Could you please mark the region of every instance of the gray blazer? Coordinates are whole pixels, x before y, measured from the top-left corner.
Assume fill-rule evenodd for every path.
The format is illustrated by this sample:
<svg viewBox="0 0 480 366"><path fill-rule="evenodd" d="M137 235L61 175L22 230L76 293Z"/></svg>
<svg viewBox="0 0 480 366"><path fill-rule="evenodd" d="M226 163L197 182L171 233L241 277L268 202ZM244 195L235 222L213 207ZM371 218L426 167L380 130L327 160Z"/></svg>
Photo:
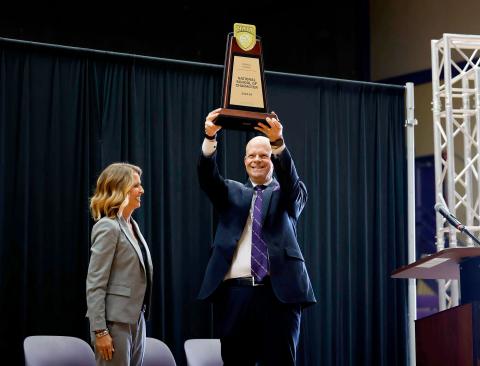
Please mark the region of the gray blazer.
<svg viewBox="0 0 480 366"><path fill-rule="evenodd" d="M151 284L153 277L153 268L149 249L135 221L131 219L132 225L141 244L133 237L124 218L120 217L113 219L104 216L93 227L91 235L91 254L86 283L87 307L87 315L89 319L91 331L107 328L106 321L112 321L133 324L138 321L142 308L147 285L147 276L141 250L139 245L144 245L147 254L150 280ZM151 292L147 295L147 305L150 304ZM148 320L149 305L145 316Z"/></svg>

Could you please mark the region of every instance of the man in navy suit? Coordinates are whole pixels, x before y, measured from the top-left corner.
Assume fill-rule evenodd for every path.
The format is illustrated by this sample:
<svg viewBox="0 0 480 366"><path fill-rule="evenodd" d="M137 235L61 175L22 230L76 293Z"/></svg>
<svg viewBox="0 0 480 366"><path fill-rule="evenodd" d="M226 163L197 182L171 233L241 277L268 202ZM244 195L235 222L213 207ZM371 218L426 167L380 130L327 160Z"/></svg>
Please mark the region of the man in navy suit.
<svg viewBox="0 0 480 366"><path fill-rule="evenodd" d="M198 167L200 185L211 201L219 216L219 220L210 258L199 295L199 299L208 299L214 302L215 317L220 335L222 356L225 365L255 365L257 361L262 365L295 365L302 307L303 308L316 302L303 257L296 238L296 223L307 199L307 192L305 186L298 176L291 156L283 140L282 126L278 118L267 118L268 125L260 123L256 129L265 135L255 137L247 143L244 161L249 180L244 184L223 178L219 173L216 161L216 135L222 127L213 124L219 113L219 108L209 113L205 122L205 135Z"/></svg>

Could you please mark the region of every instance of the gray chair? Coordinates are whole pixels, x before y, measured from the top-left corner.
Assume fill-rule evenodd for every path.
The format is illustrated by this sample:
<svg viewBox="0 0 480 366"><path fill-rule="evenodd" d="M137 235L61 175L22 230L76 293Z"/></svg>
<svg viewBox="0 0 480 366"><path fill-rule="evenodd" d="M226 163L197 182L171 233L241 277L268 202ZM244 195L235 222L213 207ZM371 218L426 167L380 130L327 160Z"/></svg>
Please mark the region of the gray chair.
<svg viewBox="0 0 480 366"><path fill-rule="evenodd" d="M65 336L41 335L25 337L24 344L25 366L96 366L94 353L90 345L80 338Z"/></svg>
<svg viewBox="0 0 480 366"><path fill-rule="evenodd" d="M163 342L155 338L147 337L146 340L144 360L143 366L177 366L173 355L168 346Z"/></svg>
<svg viewBox="0 0 480 366"><path fill-rule="evenodd" d="M221 356L221 348L219 339L190 339L185 341L184 346L188 366L222 366L223 362Z"/></svg>

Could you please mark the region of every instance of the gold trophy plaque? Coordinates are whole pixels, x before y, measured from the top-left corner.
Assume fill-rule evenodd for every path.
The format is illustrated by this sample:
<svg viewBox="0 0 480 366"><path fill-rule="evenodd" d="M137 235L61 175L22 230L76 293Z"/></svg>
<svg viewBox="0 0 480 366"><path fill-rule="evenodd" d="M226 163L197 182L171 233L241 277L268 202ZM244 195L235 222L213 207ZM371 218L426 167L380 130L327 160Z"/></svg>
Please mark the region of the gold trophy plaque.
<svg viewBox="0 0 480 366"><path fill-rule="evenodd" d="M268 108L267 104L261 41L256 34L256 30L254 25L235 23L233 33L228 34L223 79L222 107L215 123L226 129L253 131L258 122L262 122L267 125L266 118L275 116L266 112Z"/></svg>

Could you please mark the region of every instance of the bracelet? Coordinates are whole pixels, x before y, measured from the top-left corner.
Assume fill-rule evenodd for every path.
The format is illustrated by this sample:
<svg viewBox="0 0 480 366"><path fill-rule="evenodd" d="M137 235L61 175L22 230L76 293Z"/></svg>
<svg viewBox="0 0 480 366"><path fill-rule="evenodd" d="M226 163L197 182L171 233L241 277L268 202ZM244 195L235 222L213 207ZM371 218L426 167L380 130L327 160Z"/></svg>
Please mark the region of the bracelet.
<svg viewBox="0 0 480 366"><path fill-rule="evenodd" d="M95 335L98 338L100 338L109 334L109 330L107 329L103 329L105 330L101 330L97 332L96 330Z"/></svg>
<svg viewBox="0 0 480 366"><path fill-rule="evenodd" d="M276 140L272 142L271 140L270 144L273 149L274 148L278 148L283 145L284 141L282 137L281 137Z"/></svg>
<svg viewBox="0 0 480 366"><path fill-rule="evenodd" d="M216 133L214 136L210 136L205 133L204 135L206 139L207 139L212 141L216 139Z"/></svg>

